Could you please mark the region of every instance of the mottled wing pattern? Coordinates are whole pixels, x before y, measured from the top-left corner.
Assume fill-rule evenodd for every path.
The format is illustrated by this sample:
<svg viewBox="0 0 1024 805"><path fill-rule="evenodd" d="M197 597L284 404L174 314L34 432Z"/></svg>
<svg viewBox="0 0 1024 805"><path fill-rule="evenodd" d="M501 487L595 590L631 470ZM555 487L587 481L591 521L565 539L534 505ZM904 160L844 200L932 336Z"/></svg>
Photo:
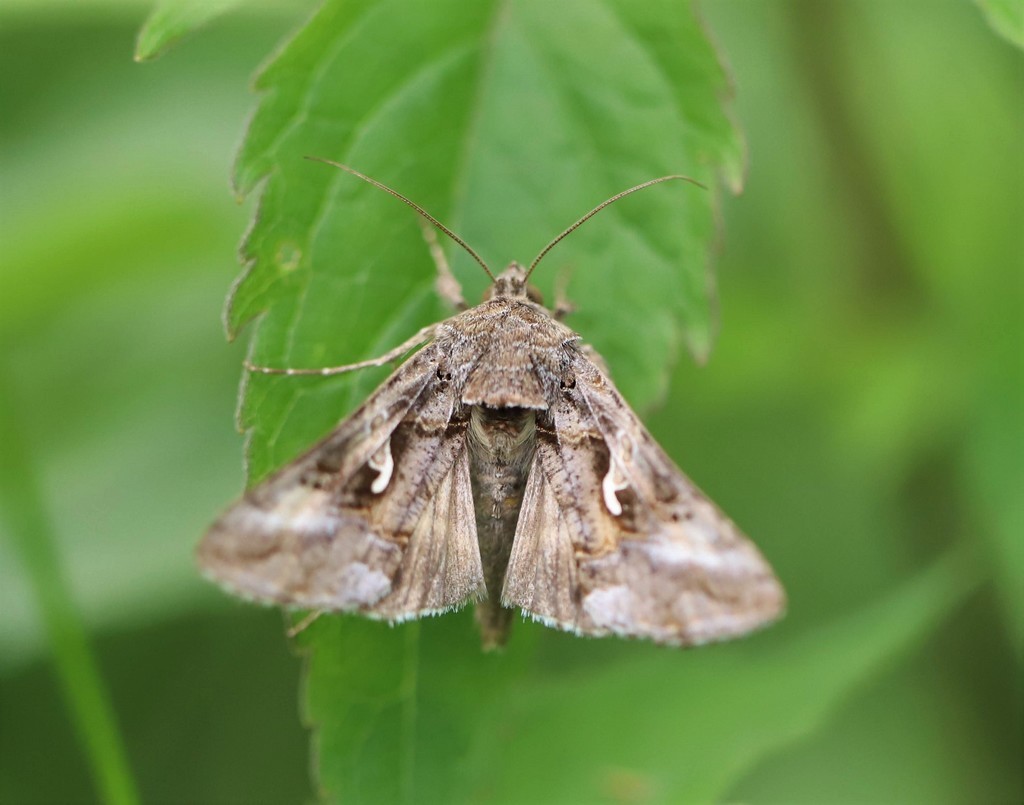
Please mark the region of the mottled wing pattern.
<svg viewBox="0 0 1024 805"><path fill-rule="evenodd" d="M524 499L503 594L507 606L518 606L547 624L585 634L642 637L666 644L693 645L740 635L778 618L785 606L783 590L758 549L673 465L605 376L579 352L571 363L576 383L552 410L551 426L538 429L537 448Z"/></svg>
<svg viewBox="0 0 1024 805"><path fill-rule="evenodd" d="M362 406L310 451L246 494L215 523L199 545L198 560L204 572L231 592L264 602L329 611L357 610L368 615L398 620L451 608L482 592L483 582L470 487L466 421L455 414L455 394L435 370L437 345L430 344L397 369Z"/></svg>
<svg viewBox="0 0 1024 805"><path fill-rule="evenodd" d="M425 498L426 502L409 537L402 563L394 580L392 591L368 612L394 621L445 611L484 595L484 580L477 537L470 480L469 455L464 425L460 431L450 428L434 459L441 467L448 466L439 483ZM419 465L425 480L435 472L434 467ZM419 507L418 502L409 500L410 511Z"/></svg>

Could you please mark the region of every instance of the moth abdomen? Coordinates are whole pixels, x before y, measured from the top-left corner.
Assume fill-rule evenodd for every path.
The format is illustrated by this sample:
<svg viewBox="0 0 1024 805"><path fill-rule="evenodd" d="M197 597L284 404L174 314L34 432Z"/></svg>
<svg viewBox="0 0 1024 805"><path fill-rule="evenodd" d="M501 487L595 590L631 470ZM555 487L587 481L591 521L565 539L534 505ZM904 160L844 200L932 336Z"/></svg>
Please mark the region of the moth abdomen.
<svg viewBox="0 0 1024 805"><path fill-rule="evenodd" d="M536 441L536 410L518 407L499 408L473 405L470 412L469 437L471 464L471 479L477 534L487 599L478 604L477 617L488 646L498 646L504 644L511 621L511 611L501 607L501 595L523 499L527 479L534 456Z"/></svg>

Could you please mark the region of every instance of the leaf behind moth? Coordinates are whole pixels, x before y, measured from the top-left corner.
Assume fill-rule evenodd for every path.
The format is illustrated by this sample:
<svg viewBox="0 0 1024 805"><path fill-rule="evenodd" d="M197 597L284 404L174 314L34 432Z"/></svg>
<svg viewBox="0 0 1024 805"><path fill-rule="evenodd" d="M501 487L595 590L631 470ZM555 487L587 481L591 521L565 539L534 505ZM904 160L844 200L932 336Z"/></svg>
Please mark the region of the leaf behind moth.
<svg viewBox="0 0 1024 805"><path fill-rule="evenodd" d="M407 194L465 237L498 271L513 259L528 261L563 227L618 190L660 175L683 172L710 185L710 192L679 184L656 187L616 204L553 250L533 278L550 301L561 278L569 277L568 294L578 311L570 323L604 355L620 388L635 406L647 406L663 395L670 367L684 342L699 359L707 356L715 324L710 255L714 240L719 176L737 189L743 169L743 145L721 101L728 89L724 73L696 17L674 2L541 3L536 0L416 3L397 0L330 2L278 54L256 81L262 94L238 159L235 184L243 195L261 184L260 210L241 250L248 266L231 296L226 319L231 334L258 316L251 357L265 365L330 366L372 357L446 312L431 297L434 270L413 214L395 200L341 172L302 158L309 154L348 163ZM240 423L250 431L251 478L260 478L320 435L356 404L348 377L329 381L259 376L246 385ZM478 300L488 280L467 255L445 244L469 301Z"/></svg>

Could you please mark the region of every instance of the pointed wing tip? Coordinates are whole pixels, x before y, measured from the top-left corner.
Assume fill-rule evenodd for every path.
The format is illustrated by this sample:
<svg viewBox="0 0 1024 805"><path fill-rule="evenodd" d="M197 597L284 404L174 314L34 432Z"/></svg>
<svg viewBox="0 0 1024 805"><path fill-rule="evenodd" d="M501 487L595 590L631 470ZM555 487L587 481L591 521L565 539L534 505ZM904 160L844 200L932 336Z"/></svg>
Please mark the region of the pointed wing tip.
<svg viewBox="0 0 1024 805"><path fill-rule="evenodd" d="M718 604L717 610L705 611L694 602L689 605L684 604L685 596L694 592L680 590L680 598L669 607L648 609L633 591L621 586L596 590L584 595L572 619L520 607L523 617L548 627L580 636L595 637L615 636L626 639L650 640L656 644L677 647L693 647L740 638L771 626L785 616L787 603L784 589L775 576L771 574L762 577L758 583L747 585L743 599L729 605ZM506 606L518 606L512 601L503 601Z"/></svg>
<svg viewBox="0 0 1024 805"><path fill-rule="evenodd" d="M357 611L374 605L391 591L397 548L379 538L358 518L340 518L332 514L283 508L264 510L245 497L230 508L211 526L196 548L195 557L200 574L231 594L248 601L299 609L315 609L332 612Z"/></svg>
<svg viewBox="0 0 1024 805"><path fill-rule="evenodd" d="M228 594L248 602L266 605L287 605L291 603L275 594L265 579L261 584L246 571L246 564L238 560L238 536L225 526L226 515L218 519L207 531L196 547L194 553L194 560L200 575L207 581L215 584Z"/></svg>
<svg viewBox="0 0 1024 805"><path fill-rule="evenodd" d="M765 577L760 584L752 586L749 591L749 599L744 603L705 620L698 618L684 625L684 632L680 636L679 645L696 646L742 638L770 627L786 615L787 599L783 586L772 573Z"/></svg>

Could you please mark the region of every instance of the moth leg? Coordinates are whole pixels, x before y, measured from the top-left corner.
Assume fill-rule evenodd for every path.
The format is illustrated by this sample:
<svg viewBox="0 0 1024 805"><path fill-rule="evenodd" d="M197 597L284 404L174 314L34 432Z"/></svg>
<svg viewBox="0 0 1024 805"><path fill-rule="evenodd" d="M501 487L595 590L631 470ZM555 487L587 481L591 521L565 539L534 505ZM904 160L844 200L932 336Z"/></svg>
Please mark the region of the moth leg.
<svg viewBox="0 0 1024 805"><path fill-rule="evenodd" d="M576 311L576 307L569 299L567 293L568 285L570 277L570 272L567 268L558 273L556 277L553 315L556 320L562 321Z"/></svg>
<svg viewBox="0 0 1024 805"><path fill-rule="evenodd" d="M267 374L300 375L313 375L326 376L344 373L365 368L378 367L396 360L414 348L431 339L437 326L433 324L423 328L411 338L383 355L373 359L336 367L312 368L279 368L260 366L254 364L247 360L243 363L249 371Z"/></svg>
<svg viewBox="0 0 1024 805"><path fill-rule="evenodd" d="M461 286L452 273L443 250L439 243L436 229L420 218L421 231L437 270L437 277L435 283L435 288L440 297L453 306L457 310L461 312L469 308L463 297Z"/></svg>
<svg viewBox="0 0 1024 805"><path fill-rule="evenodd" d="M306 615L297 622L289 627L286 634L289 639L293 639L299 634L304 631L316 621L321 615L325 614L325 610L313 610Z"/></svg>
<svg viewBox="0 0 1024 805"><path fill-rule="evenodd" d="M592 363L596 365L605 376L611 378L611 373L609 368L603 357L589 344L583 344L580 348L582 352Z"/></svg>

